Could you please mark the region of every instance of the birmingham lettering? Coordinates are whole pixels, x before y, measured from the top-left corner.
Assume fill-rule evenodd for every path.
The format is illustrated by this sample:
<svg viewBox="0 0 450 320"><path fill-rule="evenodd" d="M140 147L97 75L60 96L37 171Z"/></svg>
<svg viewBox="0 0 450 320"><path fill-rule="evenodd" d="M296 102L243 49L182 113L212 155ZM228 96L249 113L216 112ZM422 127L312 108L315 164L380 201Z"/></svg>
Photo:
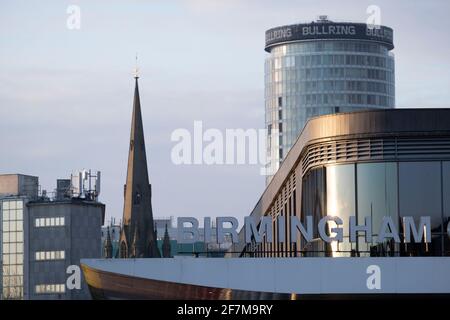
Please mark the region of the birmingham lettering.
<svg viewBox="0 0 450 320"><path fill-rule="evenodd" d="M327 215L320 219L315 229L313 225L313 216L307 216L303 223L297 216L290 216L289 231L286 225L286 216L277 216L277 225L278 243L286 243L286 232L290 232L290 239L296 239L299 234L308 242L314 241L314 230L318 231L320 238L327 243L344 241L344 223L341 217ZM204 217L203 231L204 242L211 243L213 231L218 244L224 243L230 240L234 243L239 243L238 229L240 225L235 217L216 217L216 228L211 227L211 217ZM271 216L263 216L258 224L253 217L247 215L244 219L243 232L245 243L251 243L272 242L274 233L273 220ZM417 226L412 216L406 216L402 218L403 234L403 243L431 242L431 218L427 216L421 216ZM179 243L194 243L199 241L200 236L199 221L193 217L178 217L177 222L177 237ZM365 234L364 241L368 243L372 242L372 222L370 217L366 217L363 222L358 224L355 216L349 216L348 228L349 242L356 242L360 232ZM392 217L384 216L377 234L378 242L382 242L386 239L401 243L400 235ZM448 224L447 231L450 238L450 224Z"/></svg>

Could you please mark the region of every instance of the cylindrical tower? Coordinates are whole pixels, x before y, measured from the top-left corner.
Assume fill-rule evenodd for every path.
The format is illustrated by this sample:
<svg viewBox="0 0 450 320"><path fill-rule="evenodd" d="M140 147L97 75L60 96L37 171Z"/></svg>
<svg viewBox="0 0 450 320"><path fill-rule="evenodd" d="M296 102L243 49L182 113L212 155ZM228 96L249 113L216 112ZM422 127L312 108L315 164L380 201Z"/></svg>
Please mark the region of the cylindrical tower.
<svg viewBox="0 0 450 320"><path fill-rule="evenodd" d="M280 164L295 141L309 118L320 115L377 108L395 108L395 84L393 47L393 29L383 26L372 26L362 23L338 23L330 21L322 15L319 20L310 23L289 25L273 28L266 32L265 50L269 53L265 62L265 101L267 137L269 179L277 171Z"/></svg>

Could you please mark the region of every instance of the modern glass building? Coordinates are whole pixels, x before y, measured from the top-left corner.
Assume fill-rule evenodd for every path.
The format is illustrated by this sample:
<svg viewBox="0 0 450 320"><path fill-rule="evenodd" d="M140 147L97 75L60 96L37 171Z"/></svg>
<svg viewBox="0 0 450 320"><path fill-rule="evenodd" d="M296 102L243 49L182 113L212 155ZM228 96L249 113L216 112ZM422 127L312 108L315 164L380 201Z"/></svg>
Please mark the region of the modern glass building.
<svg viewBox="0 0 450 320"><path fill-rule="evenodd" d="M264 215L272 218L274 234L273 240L241 246L236 251L241 252L241 256L262 257L381 257L404 256L450 256L450 109L395 109L391 110L375 110L320 116L309 120L251 214L257 222ZM431 242L409 243L403 239L408 227L405 223L405 217L412 217L416 226L420 226L420 217L430 216ZM343 241L326 242L319 236L318 223L325 216L340 217L343 222ZM280 239L279 232L280 218L289 231L291 215L297 217L305 224L307 215L313 217L313 241L306 241L303 236L287 233ZM364 233L358 235L357 241L350 241L349 230L350 217L355 217L357 225L366 225L367 218L371 225L371 235L367 242ZM384 217L392 217L393 231L399 235L400 241L395 241L394 237L379 239L378 235Z"/></svg>
<svg viewBox="0 0 450 320"><path fill-rule="evenodd" d="M24 292L23 288L24 284L24 199L16 199L0 201L1 206L2 236L1 247L2 257L2 299L19 299L23 298Z"/></svg>
<svg viewBox="0 0 450 320"><path fill-rule="evenodd" d="M386 109L395 107L395 81L393 47L393 30L383 26L373 29L362 23L335 23L323 17L319 20L311 23L290 25L273 28L266 32L266 43L265 50L269 53L265 62L265 101L268 155L268 181L278 168L309 118L320 115L376 108Z"/></svg>

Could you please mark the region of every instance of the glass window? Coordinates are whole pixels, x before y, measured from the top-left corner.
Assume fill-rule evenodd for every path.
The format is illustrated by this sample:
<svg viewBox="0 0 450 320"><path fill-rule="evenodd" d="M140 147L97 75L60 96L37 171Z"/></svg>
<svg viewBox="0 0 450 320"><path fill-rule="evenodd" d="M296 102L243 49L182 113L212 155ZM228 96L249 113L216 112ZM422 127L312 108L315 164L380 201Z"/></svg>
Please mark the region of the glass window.
<svg viewBox="0 0 450 320"><path fill-rule="evenodd" d="M441 201L441 162L403 162L399 164L399 209L400 217L409 216L413 217L417 227L420 221L421 216L431 216L431 226L432 244L419 243L401 244L401 253L404 255L441 255L442 214Z"/></svg>
<svg viewBox="0 0 450 320"><path fill-rule="evenodd" d="M324 242L320 240L317 225L321 218L326 215L326 192L325 188L326 184L325 166L320 168L316 168L311 170L304 176L302 184L301 220L304 222L306 220L306 216L313 216L313 221L314 231L313 236L315 240L311 242L306 242L302 237L300 244L300 248L305 251L307 251L307 256L324 256Z"/></svg>
<svg viewBox="0 0 450 320"><path fill-rule="evenodd" d="M364 224L365 218L369 216L372 224L372 243L367 244L363 232L358 238L358 251L365 251L360 255L383 256L394 253L394 251L398 251L393 242L379 244L377 237L384 216L388 216L392 217L394 222L398 222L397 206L397 163L368 163L366 164L357 164L357 182L358 210L357 223L360 225Z"/></svg>
<svg viewBox="0 0 450 320"><path fill-rule="evenodd" d="M333 216L337 216L343 220L343 224L342 226L344 233L344 241L340 243L334 242L331 243L332 257L343 256L350 256L352 253L352 249L356 248L356 245L352 245L349 240L348 228L344 227L349 225L349 217L355 215L355 164L350 164L348 165L340 165L330 166L326 168L327 215ZM332 228L332 224L328 224L330 229Z"/></svg>
<svg viewBox="0 0 450 320"><path fill-rule="evenodd" d="M349 165L340 165L330 166L326 168L327 186L327 215L338 216L344 220L344 223L348 223L348 217L355 215L355 199L354 190L355 192L354 184L355 180L354 169L354 164Z"/></svg>

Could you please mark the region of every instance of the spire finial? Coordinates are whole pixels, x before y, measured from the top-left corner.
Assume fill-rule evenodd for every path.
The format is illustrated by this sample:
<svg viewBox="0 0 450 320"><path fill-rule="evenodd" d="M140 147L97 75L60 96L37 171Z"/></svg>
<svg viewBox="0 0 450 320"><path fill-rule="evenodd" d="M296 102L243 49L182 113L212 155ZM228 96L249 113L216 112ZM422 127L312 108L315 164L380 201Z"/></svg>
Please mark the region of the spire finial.
<svg viewBox="0 0 450 320"><path fill-rule="evenodd" d="M133 74L135 79L138 79L139 77L138 59L138 55L136 51L135 61L135 65L134 72Z"/></svg>

